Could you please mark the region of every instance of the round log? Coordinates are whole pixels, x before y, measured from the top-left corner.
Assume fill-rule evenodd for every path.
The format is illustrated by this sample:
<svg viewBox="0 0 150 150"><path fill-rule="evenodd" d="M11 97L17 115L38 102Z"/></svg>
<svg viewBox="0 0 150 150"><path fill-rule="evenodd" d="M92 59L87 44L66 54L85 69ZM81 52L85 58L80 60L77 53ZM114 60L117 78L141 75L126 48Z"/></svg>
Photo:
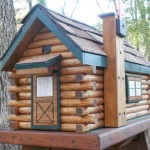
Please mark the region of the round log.
<svg viewBox="0 0 150 150"><path fill-rule="evenodd" d="M100 105L96 107L90 107L84 108L86 107L80 107L76 108L76 115L78 116L82 116L90 114L98 113L104 111L104 106L102 105Z"/></svg>
<svg viewBox="0 0 150 150"><path fill-rule="evenodd" d="M31 122L19 122L19 129L31 129Z"/></svg>
<svg viewBox="0 0 150 150"><path fill-rule="evenodd" d="M138 117L146 115L150 113L150 111L148 110L142 110L144 111L136 112L136 117Z"/></svg>
<svg viewBox="0 0 150 150"><path fill-rule="evenodd" d="M89 125L83 124L77 124L76 127L76 132L79 133L87 132L91 130L99 128L104 126L104 122L105 121L101 120L99 121L95 124L87 124Z"/></svg>
<svg viewBox="0 0 150 150"><path fill-rule="evenodd" d="M16 93L29 92L31 91L31 86L30 85L26 85L24 86L9 86L8 91L11 93Z"/></svg>
<svg viewBox="0 0 150 150"><path fill-rule="evenodd" d="M85 116L79 117L81 116L61 116L61 123L65 123L78 124L91 124L89 123L93 124L97 123L99 119L102 119L104 115L102 114L104 113L99 113L101 114L92 114Z"/></svg>
<svg viewBox="0 0 150 150"><path fill-rule="evenodd" d="M75 83L90 82L103 83L103 76L99 75L88 75L79 74L75 75L61 75L60 78L61 83Z"/></svg>
<svg viewBox="0 0 150 150"><path fill-rule="evenodd" d="M103 82L103 76L98 75L100 76L94 75L87 75L80 74L76 75L76 82L90 82L94 81L98 83L99 82Z"/></svg>
<svg viewBox="0 0 150 150"><path fill-rule="evenodd" d="M42 33L38 34L34 37L33 41L46 40L47 39L56 38L56 36L51 32L45 32L47 33Z"/></svg>
<svg viewBox="0 0 150 150"><path fill-rule="evenodd" d="M83 83L64 83L60 85L60 86L61 91L78 91L83 90L81 91L92 90L98 90L103 89L103 84L102 83L90 82L87 82Z"/></svg>
<svg viewBox="0 0 150 150"><path fill-rule="evenodd" d="M19 113L22 114L26 114L30 115L31 113L31 107L20 107L19 109Z"/></svg>
<svg viewBox="0 0 150 150"><path fill-rule="evenodd" d="M79 99L92 98L98 98L103 97L104 93L103 91L89 91L91 90L85 92L83 91L76 91L76 98Z"/></svg>
<svg viewBox="0 0 150 150"><path fill-rule="evenodd" d="M36 48L24 50L26 51L23 53L23 57L26 57L39 55L43 55L42 47L38 48ZM69 52L66 46L62 45L58 45L54 46L51 46L51 54L55 53L68 52Z"/></svg>
<svg viewBox="0 0 150 150"><path fill-rule="evenodd" d="M149 105L142 105L144 106L139 106L127 108L126 110L126 114L137 112L145 110L148 110L149 109Z"/></svg>
<svg viewBox="0 0 150 150"><path fill-rule="evenodd" d="M28 57L32 56L41 55L43 54L42 47L37 48L29 49L28 49L24 51L23 56L24 57Z"/></svg>
<svg viewBox="0 0 150 150"><path fill-rule="evenodd" d="M31 93L19 93L19 98L20 100L24 100L31 99Z"/></svg>
<svg viewBox="0 0 150 150"><path fill-rule="evenodd" d="M150 103L149 102L148 100L144 100L140 101L136 103L130 103L126 104L127 109L128 108L136 106L146 105Z"/></svg>
<svg viewBox="0 0 150 150"><path fill-rule="evenodd" d="M95 107L101 104L103 104L104 100L103 98L90 98L82 100L74 99L61 99L60 104L61 102L61 107Z"/></svg>
<svg viewBox="0 0 150 150"><path fill-rule="evenodd" d="M149 84L148 80L142 80L142 84L145 85L149 85Z"/></svg>
<svg viewBox="0 0 150 150"><path fill-rule="evenodd" d="M132 114L127 114L126 116L126 120L128 120L132 119L136 117L136 113L130 113Z"/></svg>
<svg viewBox="0 0 150 150"><path fill-rule="evenodd" d="M76 108L74 107L61 107L60 111L61 115L76 115Z"/></svg>
<svg viewBox="0 0 150 150"><path fill-rule="evenodd" d="M56 46L52 46L51 49L51 53L58 53L65 52L69 52L68 48L64 45L54 45Z"/></svg>
<svg viewBox="0 0 150 150"><path fill-rule="evenodd" d="M78 74L80 75L61 75L60 78L61 83L73 83L80 82L78 83L83 82L91 82L102 83L103 81L103 76L91 75L84 75ZM31 78L20 78L19 80L19 84L22 85L30 85L31 83Z"/></svg>
<svg viewBox="0 0 150 150"><path fill-rule="evenodd" d="M19 101L13 100L9 100L8 102L8 106L11 107L30 107L31 105L31 100L23 100Z"/></svg>
<svg viewBox="0 0 150 150"><path fill-rule="evenodd" d="M61 102L60 102L62 107L89 107L87 106L91 107L89 106L93 107L91 106L97 106L97 102L96 99L92 99L82 100L76 100L78 99L72 100L70 99L66 100L68 99L64 100L62 98Z"/></svg>
<svg viewBox="0 0 150 150"><path fill-rule="evenodd" d="M149 95L142 95L142 99L145 100L149 100Z"/></svg>
<svg viewBox="0 0 150 150"><path fill-rule="evenodd" d="M149 114L149 110L143 110L145 111L140 111L135 113L131 113L126 115L126 120L132 119L138 117L143 116Z"/></svg>
<svg viewBox="0 0 150 150"><path fill-rule="evenodd" d="M39 41L31 42L29 46L27 47L30 48L36 48L49 45L59 45L63 43L57 38L50 38L52 39L47 39Z"/></svg>
<svg viewBox="0 0 150 150"><path fill-rule="evenodd" d="M22 78L20 79L19 80L19 84L22 85L30 85L31 83L31 78Z"/></svg>
<svg viewBox="0 0 150 150"><path fill-rule="evenodd" d="M20 123L20 121L24 122L28 122L29 121L30 123L31 119L31 115L10 115L9 118L9 120L14 121L19 121Z"/></svg>
<svg viewBox="0 0 150 150"><path fill-rule="evenodd" d="M16 74L18 73L14 72L9 72L8 74L8 78L13 79L22 78L29 77L29 75L25 75L21 76Z"/></svg>
<svg viewBox="0 0 150 150"><path fill-rule="evenodd" d="M149 78L149 76L143 76L142 74L141 78L144 80L148 80Z"/></svg>
<svg viewBox="0 0 150 150"><path fill-rule="evenodd" d="M61 123L61 130L64 131L70 131L75 132L76 130L76 124L67 124Z"/></svg>
<svg viewBox="0 0 150 150"><path fill-rule="evenodd" d="M72 67L81 66L82 64L78 59L74 58L75 59L66 59L61 61L61 64L62 68L68 67Z"/></svg>
<svg viewBox="0 0 150 150"><path fill-rule="evenodd" d="M142 89L144 90L148 90L149 89L149 85L142 85Z"/></svg>
<svg viewBox="0 0 150 150"><path fill-rule="evenodd" d="M102 75L103 74L103 70L99 70L97 69L93 66L77 66L79 67L74 67L62 68L61 70L61 74L63 75L67 75L82 74L97 74Z"/></svg>
<svg viewBox="0 0 150 150"><path fill-rule="evenodd" d="M149 91L147 90L142 90L142 95L148 95L149 93Z"/></svg>

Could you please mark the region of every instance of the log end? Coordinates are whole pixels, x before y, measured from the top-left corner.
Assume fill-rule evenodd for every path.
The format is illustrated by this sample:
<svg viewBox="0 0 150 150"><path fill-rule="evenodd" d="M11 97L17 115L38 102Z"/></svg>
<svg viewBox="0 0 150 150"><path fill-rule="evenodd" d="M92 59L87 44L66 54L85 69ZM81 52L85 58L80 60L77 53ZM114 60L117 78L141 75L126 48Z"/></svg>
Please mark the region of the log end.
<svg viewBox="0 0 150 150"><path fill-rule="evenodd" d="M84 94L80 91L76 91L76 98L78 99L82 99L83 95Z"/></svg>
<svg viewBox="0 0 150 150"><path fill-rule="evenodd" d="M76 115L78 116L82 116L83 114L83 108L79 107L77 107L76 110Z"/></svg>
<svg viewBox="0 0 150 150"><path fill-rule="evenodd" d="M83 79L83 75L79 74L77 75L76 76L75 81L77 82L81 82Z"/></svg>
<svg viewBox="0 0 150 150"><path fill-rule="evenodd" d="M11 107L10 110L10 114L17 115L19 115L19 108L17 107Z"/></svg>
<svg viewBox="0 0 150 150"><path fill-rule="evenodd" d="M82 133L83 131L84 130L82 125L78 124L76 126L76 133Z"/></svg>
<svg viewBox="0 0 150 150"><path fill-rule="evenodd" d="M19 129L19 122L15 121L9 121L10 128L14 130Z"/></svg>

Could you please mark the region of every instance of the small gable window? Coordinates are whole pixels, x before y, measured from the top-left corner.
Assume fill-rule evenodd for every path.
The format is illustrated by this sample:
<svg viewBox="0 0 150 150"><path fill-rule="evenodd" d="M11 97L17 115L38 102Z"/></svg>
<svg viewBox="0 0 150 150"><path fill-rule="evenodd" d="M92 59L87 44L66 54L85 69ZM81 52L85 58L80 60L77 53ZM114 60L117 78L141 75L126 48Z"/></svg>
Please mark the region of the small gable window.
<svg viewBox="0 0 150 150"><path fill-rule="evenodd" d="M140 76L126 75L126 90L127 88L126 92L127 98L127 103L136 102L140 101L141 99L142 101L142 89L141 78Z"/></svg>

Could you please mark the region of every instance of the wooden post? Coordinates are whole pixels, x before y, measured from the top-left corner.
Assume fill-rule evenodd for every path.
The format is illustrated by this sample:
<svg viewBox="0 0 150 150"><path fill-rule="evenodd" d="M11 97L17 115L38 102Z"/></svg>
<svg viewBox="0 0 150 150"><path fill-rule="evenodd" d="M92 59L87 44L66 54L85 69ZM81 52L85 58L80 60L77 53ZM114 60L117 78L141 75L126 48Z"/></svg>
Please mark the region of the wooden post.
<svg viewBox="0 0 150 150"><path fill-rule="evenodd" d="M104 46L104 50L107 55L108 59L108 65L106 69L104 71L104 90L105 110L105 126L112 127L117 127L122 126L126 124L125 113L126 100L125 97L125 75L124 56L124 50L123 46L124 40L116 35L116 18L114 13L108 13L110 14L105 14L100 16L103 20L103 34Z"/></svg>
<svg viewBox="0 0 150 150"><path fill-rule="evenodd" d="M150 150L150 129L148 130L147 130L143 133L145 134L145 138L147 145L147 149Z"/></svg>

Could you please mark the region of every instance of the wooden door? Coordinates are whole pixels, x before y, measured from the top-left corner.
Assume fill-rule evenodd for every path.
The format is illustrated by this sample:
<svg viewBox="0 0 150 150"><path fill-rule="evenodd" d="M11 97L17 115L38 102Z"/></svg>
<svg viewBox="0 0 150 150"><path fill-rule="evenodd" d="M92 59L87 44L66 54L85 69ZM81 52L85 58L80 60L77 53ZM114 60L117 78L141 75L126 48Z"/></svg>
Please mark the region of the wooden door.
<svg viewBox="0 0 150 150"><path fill-rule="evenodd" d="M53 74L53 75L42 76L34 75L32 79L32 86L33 84L32 91L32 128L35 129L48 129L52 130L55 129L55 130L60 128L59 109L59 99L58 83L59 78L58 80L57 74Z"/></svg>

